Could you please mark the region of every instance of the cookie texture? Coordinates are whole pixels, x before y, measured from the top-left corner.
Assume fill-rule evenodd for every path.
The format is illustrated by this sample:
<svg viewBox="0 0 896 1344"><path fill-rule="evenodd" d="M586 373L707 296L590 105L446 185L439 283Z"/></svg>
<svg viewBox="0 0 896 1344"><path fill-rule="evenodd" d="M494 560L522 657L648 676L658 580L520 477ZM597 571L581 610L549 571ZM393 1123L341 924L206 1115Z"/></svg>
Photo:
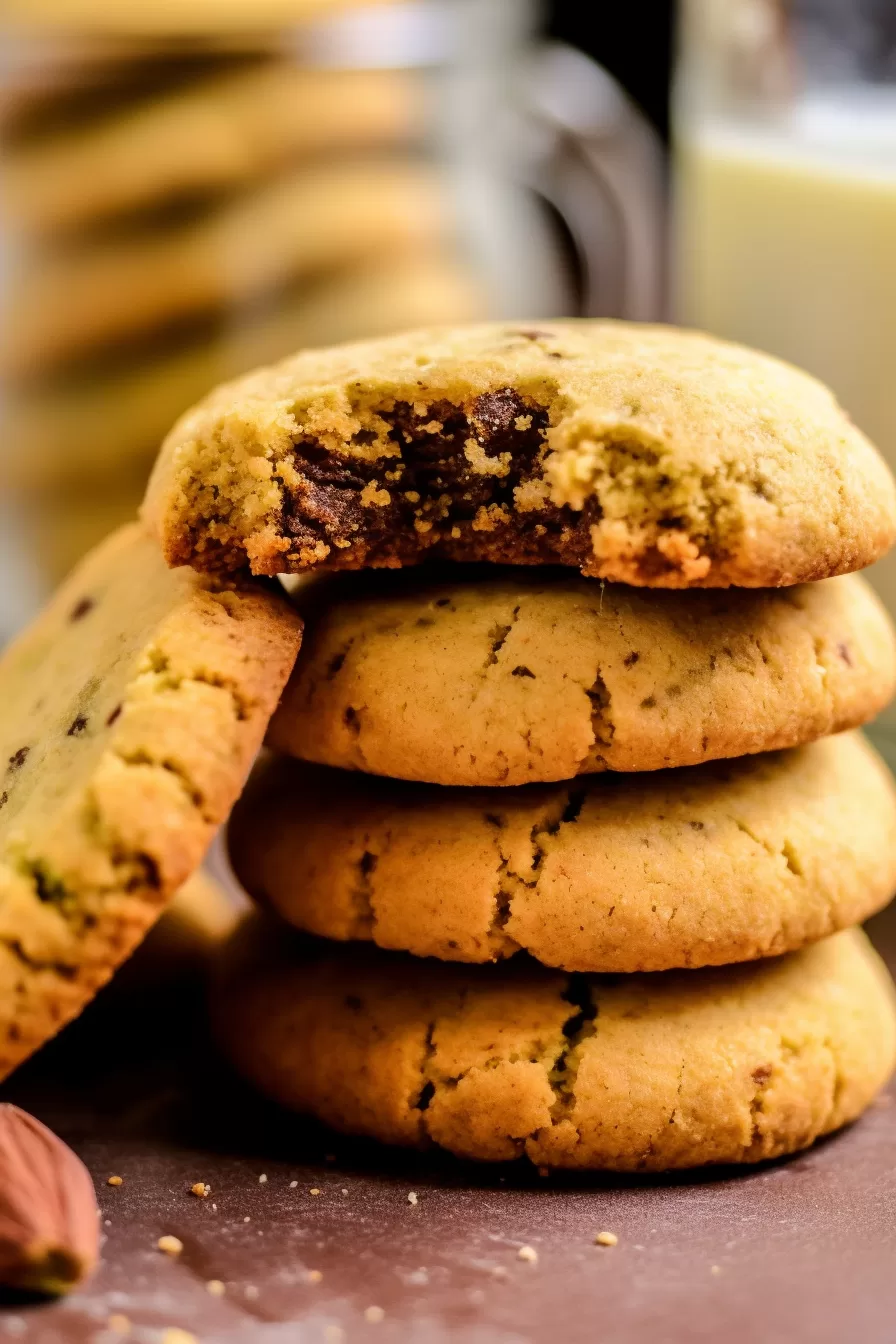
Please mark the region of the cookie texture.
<svg viewBox="0 0 896 1344"><path fill-rule="evenodd" d="M576 970L627 972L725 964L790 951L866 918L887 903L896 889L896 792L884 763L858 735L844 735L786 752L650 775L596 775L560 785L503 790L443 789L354 776L279 759L258 770L234 812L228 837L234 869L249 893L301 929L332 939L371 939L381 946L448 960L482 962L507 957L523 949L547 965Z"/></svg>
<svg viewBox="0 0 896 1344"><path fill-rule="evenodd" d="M287 948L280 930L244 930L232 947L234 959L218 993L217 1034L241 1073L272 1098L345 1131L407 1146L436 1144L464 1158L501 1161L525 1154L538 1166L654 1172L714 1163L750 1163L796 1151L857 1117L890 1076L896 1051L893 985L863 933L852 929L790 956L749 966L651 976L602 977L562 975L522 959L497 968L461 968L353 947L336 954L322 946Z"/></svg>
<svg viewBox="0 0 896 1344"><path fill-rule="evenodd" d="M259 585L215 583L191 571L167 571L151 538L136 524L116 533L86 558L30 628L2 655L0 671L0 1078L76 1015L136 945L178 887L189 877L239 791L299 646L301 620L283 599Z"/></svg>
<svg viewBox="0 0 896 1344"><path fill-rule="evenodd" d="M307 619L302 651L269 732L270 745L306 760L378 774L448 785L505 785L560 780L599 770L648 771L794 746L868 721L889 701L896 682L896 647L889 617L870 587L857 575L782 590L653 592L597 583L563 571L492 571L476 568L434 577L421 570L346 576L300 587L296 597Z"/></svg>
<svg viewBox="0 0 896 1344"><path fill-rule="evenodd" d="M886 465L821 383L770 357L693 332L620 322L564 321L532 327L506 323L423 330L375 341L306 352L218 389L177 424L163 447L148 493L146 511L170 563L269 574L327 568L395 567L429 557L577 566L585 575L659 587L783 586L862 568L887 550L896 536L896 492Z"/></svg>

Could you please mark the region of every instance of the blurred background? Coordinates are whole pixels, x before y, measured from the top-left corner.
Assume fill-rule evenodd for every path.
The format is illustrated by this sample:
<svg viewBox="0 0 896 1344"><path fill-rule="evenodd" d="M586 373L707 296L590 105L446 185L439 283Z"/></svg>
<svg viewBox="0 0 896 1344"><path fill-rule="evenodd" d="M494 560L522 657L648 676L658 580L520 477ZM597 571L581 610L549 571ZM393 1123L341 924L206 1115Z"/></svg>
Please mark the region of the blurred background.
<svg viewBox="0 0 896 1344"><path fill-rule="evenodd" d="M408 326L476 319L592 315L684 321L782 354L830 381L851 413L894 460L896 450L896 0L634 0L613 8L566 0L6 0L0 6L0 152L3 166L0 214L0 641L14 631L87 547L135 510L157 445L178 415L217 382L303 346L373 336ZM879 581L896 609L896 568L883 566Z"/></svg>

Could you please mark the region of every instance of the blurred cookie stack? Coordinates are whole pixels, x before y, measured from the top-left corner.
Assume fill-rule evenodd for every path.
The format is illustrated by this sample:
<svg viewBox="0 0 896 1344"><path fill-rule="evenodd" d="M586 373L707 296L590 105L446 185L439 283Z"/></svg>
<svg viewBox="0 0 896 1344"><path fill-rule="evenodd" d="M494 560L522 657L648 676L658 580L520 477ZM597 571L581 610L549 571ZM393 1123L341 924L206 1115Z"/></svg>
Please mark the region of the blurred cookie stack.
<svg viewBox="0 0 896 1344"><path fill-rule="evenodd" d="M866 582L852 574L893 542L894 488L879 458L817 383L770 359L689 334L615 324L555 324L537 331L500 326L431 333L304 355L231 386L185 418L164 447L146 509L169 558L220 571L250 563L261 573L387 565L386 573L326 577L297 589L306 625L303 649L267 736L274 753L257 770L230 821L230 858L243 885L267 912L236 934L218 1012L220 1037L239 1069L269 1095L341 1129L403 1144L436 1143L461 1156L503 1161L524 1154L541 1166L659 1170L716 1162L752 1162L800 1149L859 1115L890 1075L896 1054L893 987L857 924L887 903L896 888L896 796L886 767L854 729L882 708L896 684L894 630ZM516 559L523 567L447 564ZM409 573L394 565L437 560Z"/></svg>
<svg viewBox="0 0 896 1344"><path fill-rule="evenodd" d="M5 283L0 360L6 415L0 486L49 585L90 545L134 512L160 439L175 418L212 384L302 345L384 332L409 323L463 320L481 313L479 285L459 252L446 189L431 155L431 93L422 70L394 68L373 50L369 68L347 68L340 60L340 32L363 6L342 1L256 5L113 6L85 1L79 5L29 5L5 15L10 41L3 105Z"/></svg>

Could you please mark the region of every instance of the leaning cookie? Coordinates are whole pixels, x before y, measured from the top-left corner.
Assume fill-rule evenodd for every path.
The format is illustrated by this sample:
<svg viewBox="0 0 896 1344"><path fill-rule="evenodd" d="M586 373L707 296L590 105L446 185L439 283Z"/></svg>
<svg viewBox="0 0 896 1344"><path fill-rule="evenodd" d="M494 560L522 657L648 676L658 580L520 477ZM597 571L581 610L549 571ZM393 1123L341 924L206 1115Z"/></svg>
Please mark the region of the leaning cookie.
<svg viewBox="0 0 896 1344"><path fill-rule="evenodd" d="M358 948L331 951L321 944L291 946L281 929L242 928L230 945L233 961L218 990L217 1036L243 1076L275 1100L344 1131L406 1146L438 1145L464 1158L501 1161L524 1155L540 1166L654 1172L714 1163L749 1163L794 1152L859 1116L886 1081L896 1058L896 1020L892 982L862 932L850 930L791 956L752 965L654 976L566 976L521 959L500 967L464 968Z"/></svg>
<svg viewBox="0 0 896 1344"><path fill-rule="evenodd" d="M534 326L504 323L417 331L380 340L302 353L217 390L179 421L162 450L144 508L170 563L269 574L328 568L396 567L429 557L575 566L588 576L657 587L783 586L859 569L885 553L896 537L896 491L884 462L822 384L786 364L742 347L674 328L598 321L563 321Z"/></svg>
<svg viewBox="0 0 896 1344"><path fill-rule="evenodd" d="M523 949L545 964L570 970L628 972L724 964L790 951L871 916L896 891L896 794L887 768L859 735L844 735L786 752L650 775L597 775L560 785L506 789L444 789L350 775L281 759L259 769L234 811L228 840L235 871L250 894L302 930L334 939L363 939L420 956L474 962L497 960Z"/></svg>
<svg viewBox="0 0 896 1344"><path fill-rule="evenodd" d="M132 524L109 538L85 559L43 612L0 659L0 1079L75 1016L134 948L196 865L238 793L300 645L301 620L279 595L251 583L216 583L187 570L168 571L142 527Z"/></svg>
<svg viewBox="0 0 896 1344"><path fill-rule="evenodd" d="M896 645L891 622L878 598L861 578L853 575L784 590L669 593L598 584L563 571L462 570L455 575L449 567L434 575L417 571L349 576L301 587L296 599L307 620L302 651L268 734L269 745L302 759L372 773L449 785L506 785L567 779L596 770L649 771L798 745L867 722L889 701L896 684Z"/></svg>

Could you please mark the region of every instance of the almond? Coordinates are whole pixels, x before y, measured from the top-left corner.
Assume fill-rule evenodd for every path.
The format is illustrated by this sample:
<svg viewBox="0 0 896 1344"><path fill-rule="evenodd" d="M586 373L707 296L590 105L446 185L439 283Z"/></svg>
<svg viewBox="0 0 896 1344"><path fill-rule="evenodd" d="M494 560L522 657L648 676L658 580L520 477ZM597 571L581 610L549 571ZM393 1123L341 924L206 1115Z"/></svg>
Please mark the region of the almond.
<svg viewBox="0 0 896 1344"><path fill-rule="evenodd" d="M53 1132L29 1114L10 1104L0 1104L0 1286L57 1295L68 1291L92 1272L99 1255L98 1211L92 1178L83 1163Z"/></svg>

